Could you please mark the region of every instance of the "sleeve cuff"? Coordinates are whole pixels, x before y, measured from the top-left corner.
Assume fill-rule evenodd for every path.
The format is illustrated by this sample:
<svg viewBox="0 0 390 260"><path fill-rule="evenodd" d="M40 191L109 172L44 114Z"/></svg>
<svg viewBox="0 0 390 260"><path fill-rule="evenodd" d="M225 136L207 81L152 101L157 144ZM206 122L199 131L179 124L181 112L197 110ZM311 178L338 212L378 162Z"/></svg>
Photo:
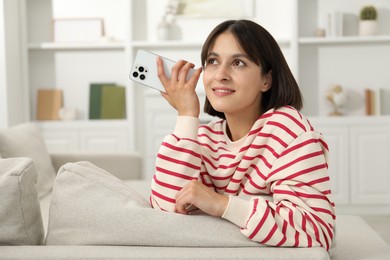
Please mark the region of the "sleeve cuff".
<svg viewBox="0 0 390 260"><path fill-rule="evenodd" d="M223 218L235 224L241 228L245 228L250 215L251 214L252 204L250 201L244 199L239 197L240 196L229 196L229 199L228 204L222 216L222 218Z"/></svg>
<svg viewBox="0 0 390 260"><path fill-rule="evenodd" d="M199 124L199 118L188 116L178 116L177 118L176 125L174 131L174 135L178 136L180 138L184 138L197 139Z"/></svg>

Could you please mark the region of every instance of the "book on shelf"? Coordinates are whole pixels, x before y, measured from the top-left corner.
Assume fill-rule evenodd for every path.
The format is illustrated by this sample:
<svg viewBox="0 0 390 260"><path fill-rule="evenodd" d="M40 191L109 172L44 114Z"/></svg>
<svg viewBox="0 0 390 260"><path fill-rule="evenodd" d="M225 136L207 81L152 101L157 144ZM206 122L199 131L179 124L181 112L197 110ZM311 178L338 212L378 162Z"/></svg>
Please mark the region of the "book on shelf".
<svg viewBox="0 0 390 260"><path fill-rule="evenodd" d="M101 110L102 90L103 86L114 86L117 84L110 82L105 82L103 83L90 83L89 98L89 119L101 119Z"/></svg>
<svg viewBox="0 0 390 260"><path fill-rule="evenodd" d="M59 120L59 112L63 105L63 93L61 89L38 89L37 94L37 108L36 119L39 120Z"/></svg>
<svg viewBox="0 0 390 260"><path fill-rule="evenodd" d="M121 86L103 86L102 90L101 117L103 119L122 119L126 118L126 112L125 91L125 87Z"/></svg>
<svg viewBox="0 0 390 260"><path fill-rule="evenodd" d="M339 11L334 11L336 12L330 12L327 14L326 23L326 36L331 37L340 37L344 35L343 28L344 15L343 13Z"/></svg>
<svg viewBox="0 0 390 260"><path fill-rule="evenodd" d="M126 118L126 104L125 87L116 85L115 83L90 83L89 108L89 119L122 119Z"/></svg>
<svg viewBox="0 0 390 260"><path fill-rule="evenodd" d="M366 115L377 115L390 114L390 108L385 101L386 99L387 101L390 96L390 91L386 89L382 88L370 89L372 88L366 88L365 91L365 107Z"/></svg>

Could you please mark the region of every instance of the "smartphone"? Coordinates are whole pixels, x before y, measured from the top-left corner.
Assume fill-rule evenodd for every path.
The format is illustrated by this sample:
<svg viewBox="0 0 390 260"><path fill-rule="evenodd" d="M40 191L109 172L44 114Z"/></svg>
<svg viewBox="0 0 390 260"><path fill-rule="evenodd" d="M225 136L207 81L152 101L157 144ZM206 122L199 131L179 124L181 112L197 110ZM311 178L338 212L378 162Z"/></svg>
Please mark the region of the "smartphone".
<svg viewBox="0 0 390 260"><path fill-rule="evenodd" d="M163 57L154 53L144 50L138 50L132 67L129 76L130 79L145 86L155 89L159 91L165 92L164 88L158 77L157 62L156 58L159 56L162 58L165 75L169 78L171 77L172 68L176 62L172 60ZM191 68L187 76L187 80L190 78L195 71L196 70Z"/></svg>

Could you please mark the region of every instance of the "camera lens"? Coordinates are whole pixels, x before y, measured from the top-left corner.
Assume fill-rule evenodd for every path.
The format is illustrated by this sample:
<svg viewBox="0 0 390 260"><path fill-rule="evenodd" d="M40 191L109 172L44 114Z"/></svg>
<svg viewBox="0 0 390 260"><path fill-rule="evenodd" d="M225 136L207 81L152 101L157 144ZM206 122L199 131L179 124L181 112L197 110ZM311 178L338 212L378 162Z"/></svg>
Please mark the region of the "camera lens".
<svg viewBox="0 0 390 260"><path fill-rule="evenodd" d="M143 72L144 71L144 67L140 66L138 69L139 72Z"/></svg>
<svg viewBox="0 0 390 260"><path fill-rule="evenodd" d="M143 74L141 74L140 77L141 80L144 80L145 79L145 75Z"/></svg>
<svg viewBox="0 0 390 260"><path fill-rule="evenodd" d="M135 77L138 77L139 74L137 73L139 72L133 72L132 76L133 74L133 77L137 78Z"/></svg>

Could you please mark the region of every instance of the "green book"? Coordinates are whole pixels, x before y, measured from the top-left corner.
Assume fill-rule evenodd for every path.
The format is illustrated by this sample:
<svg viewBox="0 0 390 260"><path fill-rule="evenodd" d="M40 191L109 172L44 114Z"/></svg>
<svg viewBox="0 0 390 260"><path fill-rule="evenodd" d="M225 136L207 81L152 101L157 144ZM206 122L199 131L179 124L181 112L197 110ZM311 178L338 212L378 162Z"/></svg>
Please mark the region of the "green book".
<svg viewBox="0 0 390 260"><path fill-rule="evenodd" d="M101 110L102 92L103 86L115 86L115 83L91 83L90 85L89 100L89 119L101 119Z"/></svg>
<svg viewBox="0 0 390 260"><path fill-rule="evenodd" d="M126 106L125 87L121 86L102 86L101 113L101 119L122 119L126 118Z"/></svg>

